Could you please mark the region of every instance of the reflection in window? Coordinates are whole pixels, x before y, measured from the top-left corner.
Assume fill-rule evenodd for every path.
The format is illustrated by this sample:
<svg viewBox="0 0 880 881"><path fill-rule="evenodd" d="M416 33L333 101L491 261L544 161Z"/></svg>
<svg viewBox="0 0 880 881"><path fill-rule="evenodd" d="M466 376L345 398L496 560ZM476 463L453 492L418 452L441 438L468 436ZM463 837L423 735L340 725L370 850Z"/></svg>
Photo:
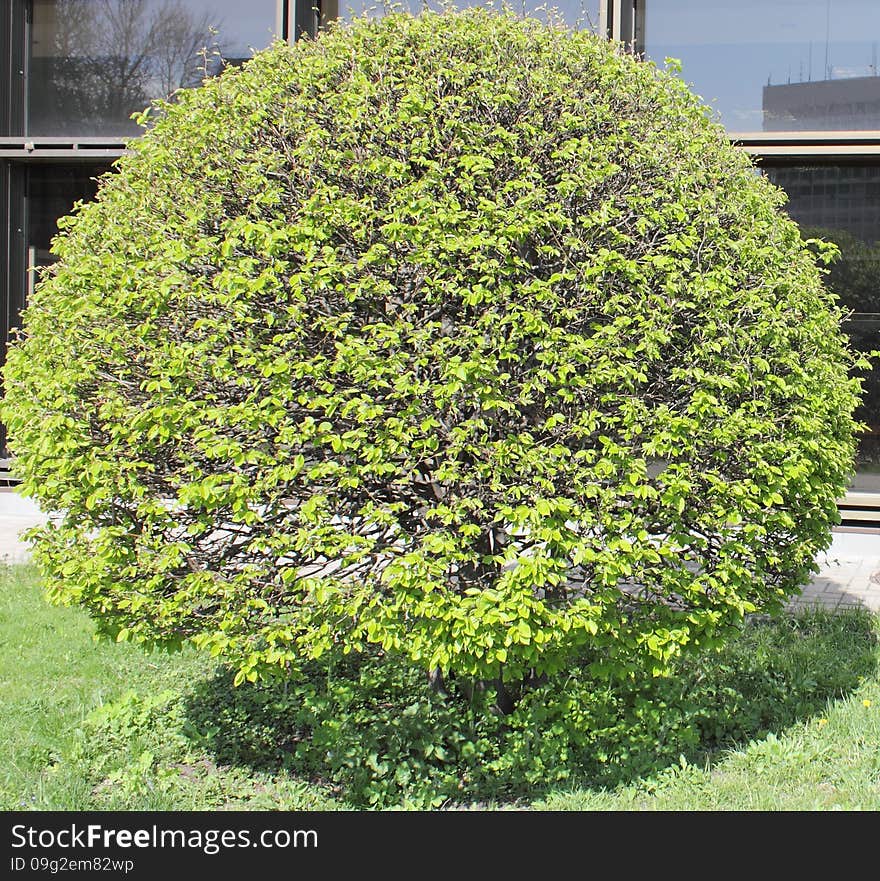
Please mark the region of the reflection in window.
<svg viewBox="0 0 880 881"><path fill-rule="evenodd" d="M26 217L27 277L25 289L30 295L37 277L37 268L49 265L54 259L50 253L51 241L57 233L57 220L70 213L75 202L92 200L98 190L96 177L108 170L107 166L78 165L35 165L27 167L26 190Z"/></svg>
<svg viewBox="0 0 880 881"><path fill-rule="evenodd" d="M130 135L139 132L129 116L144 109L154 99L167 97L178 88L196 86L206 75L216 75L225 63L236 63L251 56L250 47L261 48L270 43L275 24L276 0L249 0L248 4L227 0L34 0L27 80L27 112L26 135Z"/></svg>
<svg viewBox="0 0 880 881"><path fill-rule="evenodd" d="M667 56L683 61L682 75L706 101L714 106L729 132L880 129L880 78L878 68L878 46L880 42L880 4L873 0L702 0L648 0L646 7L646 55L661 65Z"/></svg>
<svg viewBox="0 0 880 881"><path fill-rule="evenodd" d="M561 21L570 27L598 31L600 0L562 0L546 2L539 0L523 0L523 2L511 4L511 8L525 15L546 20ZM432 3L427 0L404 0L392 4L379 2L375 0L339 0L339 18L347 20L365 13L373 17L380 17L384 11L390 8L417 14L423 9L440 9L439 3ZM493 3L489 0L454 0L454 6L459 9L481 7L500 8L500 3Z"/></svg>
<svg viewBox="0 0 880 881"><path fill-rule="evenodd" d="M39 278L39 269L52 263L56 257L50 253L51 242L57 232L57 220L70 213L76 202L92 200L97 190L97 177L110 169L106 164L79 163L73 164L36 164L25 165L11 164L7 167L9 227L9 238L3 263L7 283L6 296L0 316L0 364L4 362L8 338L21 326L21 314ZM5 428L0 422L0 459L6 458L5 441Z"/></svg>
<svg viewBox="0 0 880 881"><path fill-rule="evenodd" d="M788 212L801 225L804 236L821 238L837 243L842 258L832 266L826 282L841 299L841 305L854 313L843 326L858 351L867 352L880 348L880 198L880 166L815 166L765 169L769 178L788 192ZM869 426L861 441L857 462L857 473L852 489L858 492L880 493L880 366L876 366L864 383L865 393L856 418Z"/></svg>

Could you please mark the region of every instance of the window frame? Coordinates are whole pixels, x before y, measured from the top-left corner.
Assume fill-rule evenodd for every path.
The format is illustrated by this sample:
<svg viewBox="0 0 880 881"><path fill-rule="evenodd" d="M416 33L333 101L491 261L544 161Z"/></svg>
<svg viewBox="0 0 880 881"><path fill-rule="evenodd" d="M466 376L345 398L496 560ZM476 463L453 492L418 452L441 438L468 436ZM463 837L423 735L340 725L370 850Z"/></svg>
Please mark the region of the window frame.
<svg viewBox="0 0 880 881"><path fill-rule="evenodd" d="M0 80L0 255L3 259L0 269L0 367L5 361L6 345L16 312L25 302L29 283L25 237L27 226L25 188L28 164L54 162L59 164L98 163L102 160L109 165L125 153L129 136L30 136L23 134L27 129L28 50L33 12L33 0L9 0L0 11ZM291 43L295 38L294 22L297 16L298 0L276 0L275 31L279 37ZM0 451L5 445L5 429L0 424ZM299 12L311 5L311 0L299 0Z"/></svg>
<svg viewBox="0 0 880 881"><path fill-rule="evenodd" d="M0 58L7 59L0 69L0 157L10 158L10 151L19 150L15 156L25 160L33 158L34 149L23 146L25 142L51 143L51 149L61 149L65 146L75 149L79 144L93 140L93 136L27 136L27 97L28 75L27 65L30 30L33 19L33 0L9 0L0 16ZM282 39L292 43L299 32L294 25L316 1L320 6L321 0L275 0L275 33ZM116 150L121 155L130 136L94 136L101 142ZM314 36L314 26L308 33Z"/></svg>
<svg viewBox="0 0 880 881"><path fill-rule="evenodd" d="M823 130L811 131L734 132L730 134L731 143L751 156L757 167L794 167L807 163L813 165L868 164L880 164L880 130ZM839 501L843 522L861 524L880 520L880 494L849 491ZM639 6L638 25L633 25L632 50L643 57L646 45L646 13L652 0L622 0ZM609 37L626 42L625 36L609 34ZM606 6L615 6L618 0L603 0Z"/></svg>

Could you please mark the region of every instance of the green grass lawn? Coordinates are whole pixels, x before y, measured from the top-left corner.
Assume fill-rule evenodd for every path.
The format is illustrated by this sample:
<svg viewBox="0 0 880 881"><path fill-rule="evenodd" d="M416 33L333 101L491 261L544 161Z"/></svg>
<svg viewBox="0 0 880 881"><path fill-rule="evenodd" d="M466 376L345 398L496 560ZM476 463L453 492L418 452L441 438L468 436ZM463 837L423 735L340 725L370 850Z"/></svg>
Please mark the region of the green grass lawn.
<svg viewBox="0 0 880 881"><path fill-rule="evenodd" d="M44 603L33 569L17 565L0 570L0 808L51 810L329 809L361 805L335 779L299 767L293 759L301 735L286 716L291 706L284 689L253 691L228 687L228 677L207 659L191 650L172 655L146 653L136 646L94 641L92 622L79 610L54 608ZM880 681L878 647L879 621L863 612L821 613L751 624L737 642L718 655L689 663L676 677L658 684L654 699L669 707L668 729L656 756L615 762L615 777L592 777L517 792L515 805L558 810L880 809ZM500 785L466 792L465 804L499 808L511 802ZM688 731L700 730L700 742L681 738L681 752L675 761L683 718L675 694L687 695ZM382 767L382 755L370 754L359 772ZM388 703L389 729L406 713Z"/></svg>
<svg viewBox="0 0 880 881"><path fill-rule="evenodd" d="M80 610L52 607L44 601L34 570L23 565L0 568L0 810L175 810L271 808L305 809L334 807L334 802L315 786L231 767L218 768L209 756L191 751L185 739L151 723L164 720L148 710L150 704L168 703L188 685L212 677L214 665L191 649L176 654L148 653L136 646L94 640L92 621ZM167 763L161 767L147 757L153 755ZM171 767L176 779L160 779ZM117 715L106 721L108 711Z"/></svg>

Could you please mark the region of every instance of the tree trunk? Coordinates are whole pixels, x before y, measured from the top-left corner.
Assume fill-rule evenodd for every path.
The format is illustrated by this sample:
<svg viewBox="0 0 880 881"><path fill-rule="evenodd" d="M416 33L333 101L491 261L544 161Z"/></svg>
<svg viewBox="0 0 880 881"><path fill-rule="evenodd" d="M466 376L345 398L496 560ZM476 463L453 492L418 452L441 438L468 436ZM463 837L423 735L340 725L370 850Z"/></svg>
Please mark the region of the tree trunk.
<svg viewBox="0 0 880 881"><path fill-rule="evenodd" d="M438 667L428 671L428 681L432 691L444 697L448 696L448 692L446 686L443 674L440 668Z"/></svg>

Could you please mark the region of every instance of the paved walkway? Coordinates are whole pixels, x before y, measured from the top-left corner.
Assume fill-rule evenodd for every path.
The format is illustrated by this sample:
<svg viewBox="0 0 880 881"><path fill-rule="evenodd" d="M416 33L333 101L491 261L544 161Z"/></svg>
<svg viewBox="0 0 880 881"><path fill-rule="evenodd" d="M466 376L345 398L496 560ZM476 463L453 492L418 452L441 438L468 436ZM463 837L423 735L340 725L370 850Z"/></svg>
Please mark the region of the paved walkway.
<svg viewBox="0 0 880 881"><path fill-rule="evenodd" d="M827 552L818 556L820 571L793 602L795 606L810 606L819 605L831 609L863 606L880 613L880 531L852 531L841 529L834 532L832 545Z"/></svg>
<svg viewBox="0 0 880 881"><path fill-rule="evenodd" d="M880 613L880 532L868 532L840 530L835 532L831 548L818 558L821 571L791 604L797 607L818 605L830 609L863 606ZM0 558L12 562L25 562L28 558L28 549L19 539L19 532L42 521L42 515L33 503L8 490L0 490Z"/></svg>
<svg viewBox="0 0 880 881"><path fill-rule="evenodd" d="M25 562L29 556L27 547L19 538L19 532L39 523L44 519L38 508L29 500L6 488L1 488L0 493L0 558L10 562Z"/></svg>

